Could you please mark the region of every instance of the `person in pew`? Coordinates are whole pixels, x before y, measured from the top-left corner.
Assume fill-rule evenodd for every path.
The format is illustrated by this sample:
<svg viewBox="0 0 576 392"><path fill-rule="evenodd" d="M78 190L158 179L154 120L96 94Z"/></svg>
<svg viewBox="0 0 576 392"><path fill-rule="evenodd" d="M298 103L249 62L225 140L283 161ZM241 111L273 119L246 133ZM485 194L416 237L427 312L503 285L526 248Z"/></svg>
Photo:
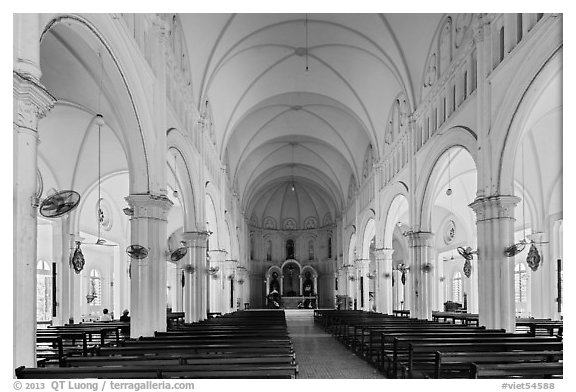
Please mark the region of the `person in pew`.
<svg viewBox="0 0 576 392"><path fill-rule="evenodd" d="M128 309L124 309L122 313L122 316L120 316L119 320L123 322L129 322L130 320L129 311Z"/></svg>
<svg viewBox="0 0 576 392"><path fill-rule="evenodd" d="M100 321L112 321L112 318L107 308L104 308L102 311L103 314L100 317Z"/></svg>

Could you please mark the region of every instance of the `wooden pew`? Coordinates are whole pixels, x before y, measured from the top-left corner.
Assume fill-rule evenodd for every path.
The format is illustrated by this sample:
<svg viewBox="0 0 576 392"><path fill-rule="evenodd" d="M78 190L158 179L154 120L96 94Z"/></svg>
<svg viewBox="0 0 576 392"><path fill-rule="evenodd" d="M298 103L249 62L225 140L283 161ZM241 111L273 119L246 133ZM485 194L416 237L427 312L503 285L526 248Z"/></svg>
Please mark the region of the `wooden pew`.
<svg viewBox="0 0 576 392"><path fill-rule="evenodd" d="M63 356L64 358L63 340L61 336L51 337L43 337L39 336L41 337L36 337L36 352L37 360L46 360L44 361L57 360L61 365Z"/></svg>
<svg viewBox="0 0 576 392"><path fill-rule="evenodd" d="M22 379L76 379L80 378L131 379L183 378L198 379L229 378L235 379L264 378L296 378L296 367L292 365L281 365L259 366L249 365L239 365L232 367L228 365L224 367L188 365L180 365L160 367L156 366L96 367L88 366L84 367L50 368L30 368L20 367L15 370L17 378Z"/></svg>
<svg viewBox="0 0 576 392"><path fill-rule="evenodd" d="M278 354L258 355L254 354L234 355L202 355L180 354L172 356L166 355L149 356L151 355L131 356L103 357L64 357L64 365L68 367L91 366L128 366L151 365L165 366L168 365L208 365L212 364L223 365L253 364L257 365L264 364L290 364L295 365L295 359L293 354Z"/></svg>
<svg viewBox="0 0 576 392"><path fill-rule="evenodd" d="M388 330L380 330L376 331L380 334L380 340L368 349L373 354L379 352L379 356L372 360L376 365L380 369L390 373L394 360L394 354L396 338L409 339L441 339L448 340L458 338L473 338L479 336L486 338L498 338L515 335L511 334L507 334L502 330L486 330L482 328L476 328L455 325L451 328L419 328L396 330L392 329Z"/></svg>
<svg viewBox="0 0 576 392"><path fill-rule="evenodd" d="M48 328L47 331L57 331L62 333L69 332L82 332L86 333L89 342L95 342L98 340L100 345L103 345L109 342L115 342L117 345L121 340L120 334L122 326L114 325L107 325L102 323L94 324L87 324L70 324L63 326L53 326Z"/></svg>
<svg viewBox="0 0 576 392"><path fill-rule="evenodd" d="M86 357L89 353L93 353L96 346L94 344L88 345L88 338L86 332L78 331L71 332L65 331L37 330L36 337L37 343L49 341L58 337L62 337L62 351L67 355L72 355L75 353Z"/></svg>
<svg viewBox="0 0 576 392"><path fill-rule="evenodd" d="M464 339L442 340L435 341L431 339L427 341L417 341L407 342L408 346L408 358L402 354L402 350L400 345L395 349L394 376L398 377L401 375L405 377L419 378L423 377L423 373L430 373L435 364L435 355L436 351L468 352L473 351L477 352L488 351L557 351L562 350L562 342L552 338L547 339L537 338L530 338L534 340L527 340L511 338L507 338L501 339Z"/></svg>
<svg viewBox="0 0 576 392"><path fill-rule="evenodd" d="M535 362L558 362L563 360L563 351L522 351L518 352L514 351L502 352L446 352L436 351L435 356L435 365L433 377L437 379L442 378L469 378L473 375L470 372L472 363L481 364L510 363Z"/></svg>
<svg viewBox="0 0 576 392"><path fill-rule="evenodd" d="M548 378L563 378L563 363L557 362L552 362L550 363L525 363L503 364L479 364L473 363L471 366L471 378L537 378L541 379Z"/></svg>

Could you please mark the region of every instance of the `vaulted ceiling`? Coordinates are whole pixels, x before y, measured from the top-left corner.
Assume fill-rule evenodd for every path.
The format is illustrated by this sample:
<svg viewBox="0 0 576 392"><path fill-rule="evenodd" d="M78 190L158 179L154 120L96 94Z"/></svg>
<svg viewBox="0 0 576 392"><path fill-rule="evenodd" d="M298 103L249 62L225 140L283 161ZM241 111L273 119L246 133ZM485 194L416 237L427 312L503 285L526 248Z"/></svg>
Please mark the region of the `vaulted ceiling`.
<svg viewBox="0 0 576 392"><path fill-rule="evenodd" d="M200 109L208 102L214 126L216 147L223 162L228 163L231 176L249 216L256 200L274 184L295 182L303 189L322 188L334 213L345 206L351 178L357 183L362 174L364 157L370 144L376 157L382 154L384 130L392 104L398 94L404 93L413 107L418 98L426 59L431 42L443 14L179 14L190 58L194 94Z"/></svg>

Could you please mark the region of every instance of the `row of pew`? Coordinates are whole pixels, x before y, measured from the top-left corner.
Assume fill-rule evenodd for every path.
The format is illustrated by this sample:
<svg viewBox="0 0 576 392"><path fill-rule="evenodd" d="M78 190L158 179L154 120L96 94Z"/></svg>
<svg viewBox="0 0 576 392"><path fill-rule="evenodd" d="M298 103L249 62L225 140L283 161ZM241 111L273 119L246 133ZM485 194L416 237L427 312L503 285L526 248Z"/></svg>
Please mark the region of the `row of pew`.
<svg viewBox="0 0 576 392"><path fill-rule="evenodd" d="M36 333L36 343L37 363L39 367L51 366L53 363L62 364L63 356L85 356L94 355L98 347L113 343L118 344L123 339L129 336L129 323L112 321L114 322L94 322L75 324L68 324L61 326L50 326L44 329L38 329Z"/></svg>
<svg viewBox="0 0 576 392"><path fill-rule="evenodd" d="M558 335L538 336L532 328L524 332L510 333L497 329L492 330L466 322L461 323L433 321L387 315L373 312L346 310L315 310L314 321L356 354L380 370L390 378L561 378L563 373L563 346L562 337Z"/></svg>
<svg viewBox="0 0 576 392"><path fill-rule="evenodd" d="M288 335L284 311L250 311L232 313L190 324L178 323L166 332L156 332L154 336L135 339L122 339L97 344L91 355L64 355L57 366L30 368L20 367L15 370L17 378L94 378L133 379L175 378L210 379L233 378L296 378L298 369L292 344Z"/></svg>

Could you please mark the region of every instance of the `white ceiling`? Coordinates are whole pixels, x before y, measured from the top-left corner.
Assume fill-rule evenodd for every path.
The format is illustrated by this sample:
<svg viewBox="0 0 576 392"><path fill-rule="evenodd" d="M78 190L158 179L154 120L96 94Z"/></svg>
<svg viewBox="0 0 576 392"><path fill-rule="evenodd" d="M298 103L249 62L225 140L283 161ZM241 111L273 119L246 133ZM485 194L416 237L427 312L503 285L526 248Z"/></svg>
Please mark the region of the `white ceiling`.
<svg viewBox="0 0 576 392"><path fill-rule="evenodd" d="M253 203L252 197L257 197L271 180L290 181L292 172L304 188L313 183L326 191L331 199L329 203L340 209L344 206L351 176L358 182L365 153L369 144L373 146L377 158L382 150L384 129L393 99L404 91L413 105L414 95L418 94L428 50L442 14L309 14L306 26L306 14L180 14L181 21L190 59L194 93L199 107L207 100L211 109L216 145L223 162L227 162L245 208Z"/></svg>

